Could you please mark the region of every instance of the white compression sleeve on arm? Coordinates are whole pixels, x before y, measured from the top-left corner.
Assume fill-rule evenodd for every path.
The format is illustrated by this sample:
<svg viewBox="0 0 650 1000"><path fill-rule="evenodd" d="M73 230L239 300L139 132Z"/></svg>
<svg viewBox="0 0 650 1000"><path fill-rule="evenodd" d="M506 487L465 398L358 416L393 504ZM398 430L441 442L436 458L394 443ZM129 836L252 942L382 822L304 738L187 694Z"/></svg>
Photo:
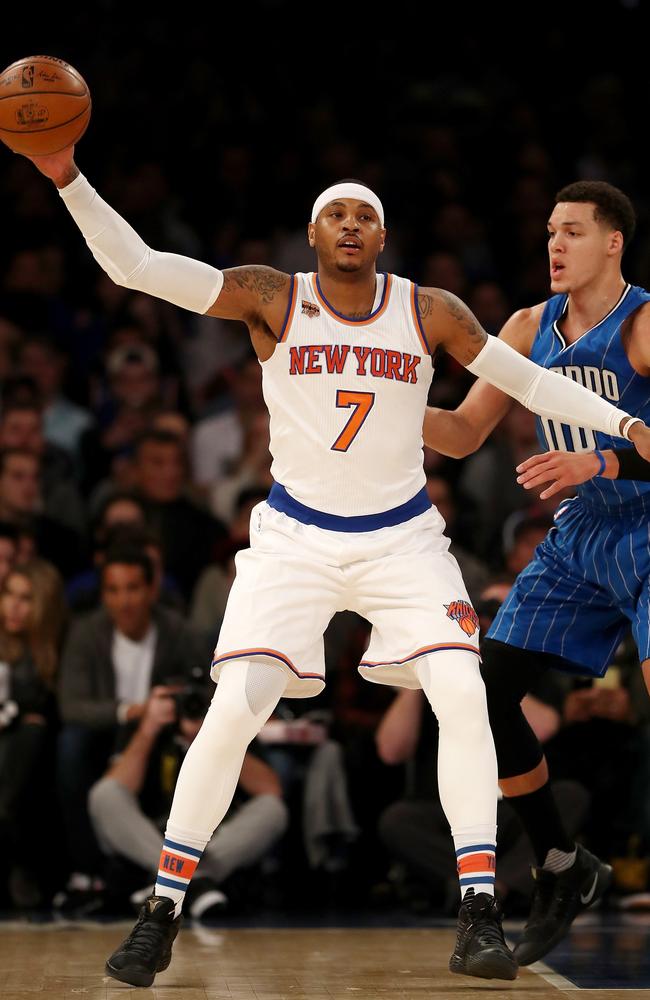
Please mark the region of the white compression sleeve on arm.
<svg viewBox="0 0 650 1000"><path fill-rule="evenodd" d="M60 195L81 231L95 259L116 284L135 290L146 292L191 311L204 314L218 296L223 285L223 275L221 271L205 263L185 256L157 251L150 248L127 222L101 198L83 175L79 174L71 183L59 190Z"/></svg>
<svg viewBox="0 0 650 1000"><path fill-rule="evenodd" d="M513 397L529 409L541 416L555 418L564 423L576 425L619 437L623 436L620 431L621 420L627 416L626 433L638 418L632 418L623 411L616 408L595 393L564 376L537 365L501 340L493 336L488 336L486 344L467 369Z"/></svg>

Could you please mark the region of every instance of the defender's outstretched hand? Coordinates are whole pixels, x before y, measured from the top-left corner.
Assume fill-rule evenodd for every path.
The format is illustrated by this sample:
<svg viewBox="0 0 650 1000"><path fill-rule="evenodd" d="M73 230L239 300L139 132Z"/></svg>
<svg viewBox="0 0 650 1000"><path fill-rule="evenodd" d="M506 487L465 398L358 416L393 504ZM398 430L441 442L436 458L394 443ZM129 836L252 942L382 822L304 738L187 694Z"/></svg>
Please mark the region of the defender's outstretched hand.
<svg viewBox="0 0 650 1000"><path fill-rule="evenodd" d="M551 484L540 493L540 499L547 499L567 486L578 485L587 481L599 472L601 464L596 452L573 452L552 451L532 456L517 467L517 482L529 490L550 482Z"/></svg>

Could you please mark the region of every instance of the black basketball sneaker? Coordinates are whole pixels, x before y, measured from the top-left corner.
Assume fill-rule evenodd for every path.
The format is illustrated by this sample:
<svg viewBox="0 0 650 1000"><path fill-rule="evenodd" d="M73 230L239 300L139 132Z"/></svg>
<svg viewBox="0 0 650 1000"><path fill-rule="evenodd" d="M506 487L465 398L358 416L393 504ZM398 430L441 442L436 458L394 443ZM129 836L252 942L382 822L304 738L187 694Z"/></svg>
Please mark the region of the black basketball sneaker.
<svg viewBox="0 0 650 1000"><path fill-rule="evenodd" d="M612 867L602 862L583 847L578 844L576 859L573 865L563 872L556 874L537 868L533 868L535 887L530 915L514 951L519 965L529 965L542 958L563 938L576 916L600 899L612 881Z"/></svg>
<svg viewBox="0 0 650 1000"><path fill-rule="evenodd" d="M172 946L181 924L182 916L174 917L175 903L170 899L152 894L145 900L134 928L108 960L105 967L106 973L113 978L131 985L147 987L152 985L156 973L163 971L169 966L171 960Z"/></svg>
<svg viewBox="0 0 650 1000"><path fill-rule="evenodd" d="M493 896L483 893L475 894L470 889L465 895L459 912L457 938L455 948L449 963L450 972L489 979L493 978L511 980L516 979L518 966L515 958L505 942L502 927L502 914L498 903Z"/></svg>

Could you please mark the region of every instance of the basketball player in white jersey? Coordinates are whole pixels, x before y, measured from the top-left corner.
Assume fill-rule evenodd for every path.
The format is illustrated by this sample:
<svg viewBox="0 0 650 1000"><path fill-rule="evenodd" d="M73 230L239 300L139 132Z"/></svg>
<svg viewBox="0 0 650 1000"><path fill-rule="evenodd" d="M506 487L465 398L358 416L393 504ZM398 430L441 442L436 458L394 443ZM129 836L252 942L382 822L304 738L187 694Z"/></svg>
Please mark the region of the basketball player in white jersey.
<svg viewBox="0 0 650 1000"><path fill-rule="evenodd" d="M152 250L88 183L68 151L33 161L54 183L100 265L119 285L151 293L197 313L245 321L263 371L264 396L270 411L274 489L251 515L251 549L238 553L236 573L211 671L219 683L206 719L182 766L165 836L157 883L130 935L107 961L107 974L130 984L146 986L169 964L184 894L205 846L230 805L246 748L282 698L316 695L324 685L323 632L336 611L352 609L372 622L372 638L359 671L371 681L424 689L440 725L439 786L456 848L463 900L451 970L481 977L515 979L516 964L504 941L494 891L494 866L497 772L478 660L478 621L443 532L444 521L427 500L422 462L422 423L433 368L431 354L441 347L463 364L543 414L624 436L632 419L584 388L537 366L495 338L488 338L470 311L455 296L438 289L418 289L410 280L375 271L386 237L383 207L376 194L358 182L343 182L324 191L315 201L306 235L317 256L318 272L290 276L263 265L219 270L193 259Z"/></svg>

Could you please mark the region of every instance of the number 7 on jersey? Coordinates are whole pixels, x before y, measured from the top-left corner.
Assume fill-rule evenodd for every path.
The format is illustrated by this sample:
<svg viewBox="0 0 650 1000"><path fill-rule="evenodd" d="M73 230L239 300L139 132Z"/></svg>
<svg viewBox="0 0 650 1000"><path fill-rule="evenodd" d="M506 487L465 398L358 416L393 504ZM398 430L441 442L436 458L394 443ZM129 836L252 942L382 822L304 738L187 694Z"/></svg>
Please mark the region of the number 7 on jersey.
<svg viewBox="0 0 650 1000"><path fill-rule="evenodd" d="M374 404L375 398L375 392L359 392L343 390L337 390L336 401L336 406L340 408L347 408L354 407L353 411L340 434L332 446L331 450L346 452L359 432Z"/></svg>

